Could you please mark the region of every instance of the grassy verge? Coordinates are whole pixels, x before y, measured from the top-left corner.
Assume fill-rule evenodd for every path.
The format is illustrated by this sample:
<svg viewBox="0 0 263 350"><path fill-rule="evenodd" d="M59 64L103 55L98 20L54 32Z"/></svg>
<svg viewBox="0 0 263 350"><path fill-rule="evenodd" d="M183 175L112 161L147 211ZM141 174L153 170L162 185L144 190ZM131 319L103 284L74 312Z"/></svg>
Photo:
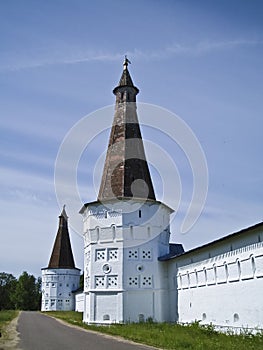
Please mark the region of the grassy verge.
<svg viewBox="0 0 263 350"><path fill-rule="evenodd" d="M197 324L193 324L188 326L184 326L164 323L160 324L156 323L148 323L117 325L102 326L86 325L82 323L82 313L70 312L47 312L46 314L59 318L69 323L88 329L116 336L120 336L126 339L156 347L161 349L190 350L258 350L263 349L263 335L259 334L254 336L250 335L228 335L215 332L212 326L202 327Z"/></svg>
<svg viewBox="0 0 263 350"><path fill-rule="evenodd" d="M2 337L6 336L5 335L5 329L8 324L9 323L18 315L18 311L14 310L1 310L0 313L0 332L2 333Z"/></svg>

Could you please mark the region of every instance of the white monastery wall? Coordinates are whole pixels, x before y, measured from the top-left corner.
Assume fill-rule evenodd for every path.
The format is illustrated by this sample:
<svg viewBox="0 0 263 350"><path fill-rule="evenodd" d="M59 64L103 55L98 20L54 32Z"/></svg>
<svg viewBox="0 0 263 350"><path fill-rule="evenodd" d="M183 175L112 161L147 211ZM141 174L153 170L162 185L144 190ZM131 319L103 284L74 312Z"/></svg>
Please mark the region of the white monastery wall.
<svg viewBox="0 0 263 350"><path fill-rule="evenodd" d="M42 300L41 311L53 311L60 310L67 311L75 309L75 298L72 291L76 290L79 286L80 270L76 269L49 269L42 269Z"/></svg>
<svg viewBox="0 0 263 350"><path fill-rule="evenodd" d="M255 225L255 227L248 228L219 240L192 250L172 259L168 260L169 291L170 311L170 321L175 322L180 320L180 313L182 310L182 305L178 306L178 297L179 293L178 288L178 270L181 268L187 268L192 264L200 262L202 264L203 262L221 255L234 254L233 251L238 251L243 248L254 245L263 241L263 234L262 225ZM221 288L216 290L218 294L216 300L223 290L222 283L216 284ZM229 289L229 299L232 299L232 290ZM199 299L199 303L202 303L203 296L200 295ZM229 265L229 270L231 274L232 265ZM222 267L219 267L218 273L221 273ZM192 283L193 274L189 274ZM196 315L196 319L201 319L200 315ZM257 280L257 287L262 280ZM203 278L200 274L199 281ZM210 270L208 270L207 274L211 274ZM204 289L206 291L207 284ZM204 299L204 303L206 303L206 299Z"/></svg>
<svg viewBox="0 0 263 350"><path fill-rule="evenodd" d="M75 293L75 311L78 312L83 312L84 310L84 293L82 292L79 292Z"/></svg>
<svg viewBox="0 0 263 350"><path fill-rule="evenodd" d="M212 323L216 325L241 328L263 328L263 302L262 298L263 278L263 243L256 243L251 245L228 252L203 261L178 268L177 280L178 288L178 304L179 322L191 322L198 320L205 324Z"/></svg>

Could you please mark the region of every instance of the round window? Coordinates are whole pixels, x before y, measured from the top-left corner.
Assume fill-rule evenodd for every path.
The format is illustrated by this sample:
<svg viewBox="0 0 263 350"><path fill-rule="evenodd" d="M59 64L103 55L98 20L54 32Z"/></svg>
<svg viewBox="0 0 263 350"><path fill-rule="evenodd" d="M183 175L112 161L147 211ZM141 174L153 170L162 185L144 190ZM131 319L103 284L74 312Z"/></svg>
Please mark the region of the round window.
<svg viewBox="0 0 263 350"><path fill-rule="evenodd" d="M110 273L111 269L110 265L108 264L104 264L102 268L104 273L106 274Z"/></svg>
<svg viewBox="0 0 263 350"><path fill-rule="evenodd" d="M143 265L139 264L138 266L137 264L137 271L139 272L143 271Z"/></svg>

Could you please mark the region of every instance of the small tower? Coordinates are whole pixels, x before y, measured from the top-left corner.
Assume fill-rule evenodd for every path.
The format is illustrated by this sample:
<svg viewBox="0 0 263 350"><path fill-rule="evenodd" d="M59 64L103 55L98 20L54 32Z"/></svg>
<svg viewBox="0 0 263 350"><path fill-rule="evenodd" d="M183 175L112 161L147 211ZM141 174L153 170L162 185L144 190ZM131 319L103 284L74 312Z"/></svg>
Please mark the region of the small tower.
<svg viewBox="0 0 263 350"><path fill-rule="evenodd" d="M156 200L153 186L146 158L137 115L136 96L139 91L134 85L128 70L128 60L125 56L121 78L118 85L113 91L116 98L115 111L100 188L97 201L85 204L80 212L83 216L84 228L84 284L85 304L83 318L86 323L110 323L139 322L149 318L161 322L169 320L168 289L165 266L159 262L158 258L169 253L170 221L170 214L174 211L164 204Z"/></svg>
<svg viewBox="0 0 263 350"><path fill-rule="evenodd" d="M72 251L68 229L68 218L64 206L60 216L59 217L59 225L48 267L42 269L42 302L41 311L49 311L64 310L62 311L74 310L75 305L73 291L79 287L80 271L75 265Z"/></svg>

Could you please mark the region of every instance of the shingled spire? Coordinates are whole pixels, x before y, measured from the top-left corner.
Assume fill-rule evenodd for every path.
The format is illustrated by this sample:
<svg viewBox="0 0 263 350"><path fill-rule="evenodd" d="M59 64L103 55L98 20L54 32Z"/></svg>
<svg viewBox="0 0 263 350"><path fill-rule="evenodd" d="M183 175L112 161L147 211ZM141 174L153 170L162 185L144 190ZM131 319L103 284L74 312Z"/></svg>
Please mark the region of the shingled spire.
<svg viewBox="0 0 263 350"><path fill-rule="evenodd" d="M65 210L65 205L59 217L59 226L56 237L48 267L49 268L56 268L75 269L75 265L72 251L68 229L68 217Z"/></svg>
<svg viewBox="0 0 263 350"><path fill-rule="evenodd" d="M106 158L103 173L98 199L100 201L117 198L129 198L148 199L155 200L155 196L152 182L146 158L136 110L136 95L140 92L138 88L134 86L130 75L128 69L129 60L125 56L122 75L118 85L113 91L116 97L114 120L111 131Z"/></svg>

